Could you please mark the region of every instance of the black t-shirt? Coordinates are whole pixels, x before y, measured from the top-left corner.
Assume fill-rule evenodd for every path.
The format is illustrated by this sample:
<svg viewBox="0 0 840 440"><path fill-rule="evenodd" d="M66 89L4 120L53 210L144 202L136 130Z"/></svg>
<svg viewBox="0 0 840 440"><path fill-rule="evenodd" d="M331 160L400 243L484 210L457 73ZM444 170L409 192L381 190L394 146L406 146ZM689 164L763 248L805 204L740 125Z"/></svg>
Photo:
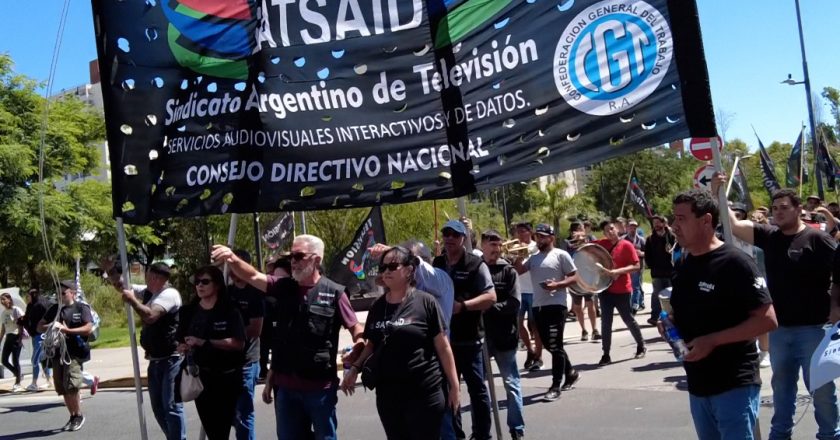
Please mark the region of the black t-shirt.
<svg viewBox="0 0 840 440"><path fill-rule="evenodd" d="M731 245L724 245L701 256L688 255L678 267L673 278L673 290L670 301L674 314L674 323L685 341L689 342L698 337L733 327L747 320L751 311L772 302L765 286L765 282L751 259ZM761 383L755 339L717 346L709 356L699 361L684 363L690 394L703 397L715 395L738 387Z"/></svg>
<svg viewBox="0 0 840 440"><path fill-rule="evenodd" d="M836 242L826 233L807 226L801 231L793 235L784 235L777 226L754 224L754 245L764 250L768 287L773 300L779 326L821 325L827 322L830 310L830 286Z"/></svg>
<svg viewBox="0 0 840 440"><path fill-rule="evenodd" d="M378 387L398 386L408 391L431 391L441 386L442 382L441 368L434 346L434 338L444 330L445 326L439 306L434 297L425 292L415 290L400 304L388 304L384 294L374 302L370 310L366 321L364 335L377 347L383 344L377 378Z"/></svg>
<svg viewBox="0 0 840 440"><path fill-rule="evenodd" d="M75 302L71 305L62 305L58 320L70 329L79 328L93 321L90 307L86 304L79 302ZM65 335L68 353L72 358L83 362L90 359L90 348L88 344L88 336L74 335ZM52 305L42 319L48 323L52 322L55 318L58 305Z"/></svg>
<svg viewBox="0 0 840 440"><path fill-rule="evenodd" d="M186 336L191 336L207 340L212 339L216 340L230 338L245 341L245 328L240 314L235 303L219 298L212 309L206 310L196 301L180 309L179 319L178 340L183 343ZM222 350L208 344L203 346L194 348L192 353L194 362L201 368L214 372L224 372L234 369L241 368L244 364L244 351L234 351Z"/></svg>
<svg viewBox="0 0 840 440"><path fill-rule="evenodd" d="M232 299L237 305L245 327L249 325L251 319L265 318L265 310L263 294L257 289L252 286L248 285L241 289L233 285L228 287L228 292ZM246 362L257 362L260 358L260 338L246 340L245 349Z"/></svg>
<svg viewBox="0 0 840 440"><path fill-rule="evenodd" d="M33 302L29 302L26 307L22 320L25 328L30 335L35 336L41 334L37 330L37 325L44 316L51 305L49 301L46 298L39 296L37 300Z"/></svg>

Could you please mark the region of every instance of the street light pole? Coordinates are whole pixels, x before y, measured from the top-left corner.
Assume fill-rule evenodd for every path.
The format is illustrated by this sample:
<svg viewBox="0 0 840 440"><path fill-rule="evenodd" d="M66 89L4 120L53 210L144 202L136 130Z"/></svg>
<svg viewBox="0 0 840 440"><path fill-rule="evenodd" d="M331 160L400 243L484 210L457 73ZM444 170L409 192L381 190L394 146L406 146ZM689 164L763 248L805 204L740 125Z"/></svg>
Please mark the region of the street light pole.
<svg viewBox="0 0 840 440"><path fill-rule="evenodd" d="M818 147L817 143L816 126L811 90L811 86L806 55L803 30L801 17L799 0L795 0L797 19L801 50L804 79L804 84L806 92L806 101L809 115L809 119L815 160L815 177L817 184L818 195L820 199L824 199L824 193L821 175L821 167Z"/></svg>

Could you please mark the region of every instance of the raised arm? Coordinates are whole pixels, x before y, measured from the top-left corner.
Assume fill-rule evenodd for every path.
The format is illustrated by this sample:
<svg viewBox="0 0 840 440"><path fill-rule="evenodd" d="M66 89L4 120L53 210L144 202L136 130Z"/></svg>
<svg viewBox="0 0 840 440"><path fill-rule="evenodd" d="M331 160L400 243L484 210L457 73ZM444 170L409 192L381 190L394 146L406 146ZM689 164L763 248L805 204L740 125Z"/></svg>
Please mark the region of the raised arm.
<svg viewBox="0 0 840 440"><path fill-rule="evenodd" d="M746 219L744 220L738 220L734 212L727 206L720 209L721 215L728 215L733 235L737 238L749 244L754 244L754 226L752 221ZM712 180L711 185L712 194L716 194L722 186L725 188L727 176L722 173L715 173Z"/></svg>
<svg viewBox="0 0 840 440"><path fill-rule="evenodd" d="M260 272L255 268L235 255L231 249L222 245L213 245L211 253L211 261L218 262L227 263L229 268L237 277L263 292L267 291L268 280L266 275Z"/></svg>

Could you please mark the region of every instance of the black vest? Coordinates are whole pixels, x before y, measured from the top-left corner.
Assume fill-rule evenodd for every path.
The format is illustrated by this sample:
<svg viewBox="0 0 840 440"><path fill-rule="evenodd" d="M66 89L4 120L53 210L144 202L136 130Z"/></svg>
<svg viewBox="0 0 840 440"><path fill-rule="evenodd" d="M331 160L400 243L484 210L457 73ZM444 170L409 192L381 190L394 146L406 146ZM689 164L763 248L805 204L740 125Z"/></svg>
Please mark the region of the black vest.
<svg viewBox="0 0 840 440"><path fill-rule="evenodd" d="M475 298L483 292L473 290L479 267L485 263L481 258L465 251L461 259L455 264L448 268L446 264L446 257L442 255L435 258L432 266L442 269L448 273L454 284L454 302L464 301ZM452 316L450 327L450 341L454 344L473 344L483 338L484 334L481 318L481 311L466 311Z"/></svg>
<svg viewBox="0 0 840 440"><path fill-rule="evenodd" d="M336 361L338 346L338 337L342 322L340 311L338 305L340 297L344 294L345 287L322 276L317 284L308 292L306 302L301 302L297 291L278 296L278 308L279 314L275 341L273 346L272 371L284 374L292 374L305 379L314 380L331 380L336 378ZM289 285L297 287L296 282Z"/></svg>
<svg viewBox="0 0 840 440"><path fill-rule="evenodd" d="M517 347L519 339L518 328L518 311L502 315L492 308L484 314L484 321L487 340L492 342L494 348L501 351L513 350ZM498 302L509 301L516 286L517 274L513 266L506 264L500 264L488 265L494 285Z"/></svg>
<svg viewBox="0 0 840 440"><path fill-rule="evenodd" d="M140 344L144 349L148 358L153 359L159 359L169 357L176 353L176 348L178 344L176 338L179 320L179 314L167 312L155 322L151 324L143 324L140 337ZM148 306L154 294L145 288L142 300L143 304Z"/></svg>

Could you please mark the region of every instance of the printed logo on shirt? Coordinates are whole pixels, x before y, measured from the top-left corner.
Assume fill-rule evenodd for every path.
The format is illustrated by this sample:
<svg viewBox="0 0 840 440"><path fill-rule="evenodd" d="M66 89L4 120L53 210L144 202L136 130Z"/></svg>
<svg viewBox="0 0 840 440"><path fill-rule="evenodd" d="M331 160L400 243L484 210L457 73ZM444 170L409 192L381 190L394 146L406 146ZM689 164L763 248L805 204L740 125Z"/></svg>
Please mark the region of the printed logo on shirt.
<svg viewBox="0 0 840 440"><path fill-rule="evenodd" d="M707 292L707 293L712 291L715 289L715 285L711 283L701 281L701 282L698 283L698 289L703 292Z"/></svg>
<svg viewBox="0 0 840 440"><path fill-rule="evenodd" d="M335 296L335 294L330 292L318 292L318 295L316 300L319 305L327 305L331 304Z"/></svg>
<svg viewBox="0 0 840 440"><path fill-rule="evenodd" d="M754 287L759 290L766 290L767 286L766 281L764 277L756 277L754 283Z"/></svg>
<svg viewBox="0 0 840 440"><path fill-rule="evenodd" d="M374 328L379 330L383 330L389 327L399 327L409 325L414 321L410 317L406 318L401 317L392 322L387 320L378 321L374 324Z"/></svg>
<svg viewBox="0 0 840 440"><path fill-rule="evenodd" d="M228 326L228 325L227 321L214 321L213 324L213 330L216 331L226 331Z"/></svg>

